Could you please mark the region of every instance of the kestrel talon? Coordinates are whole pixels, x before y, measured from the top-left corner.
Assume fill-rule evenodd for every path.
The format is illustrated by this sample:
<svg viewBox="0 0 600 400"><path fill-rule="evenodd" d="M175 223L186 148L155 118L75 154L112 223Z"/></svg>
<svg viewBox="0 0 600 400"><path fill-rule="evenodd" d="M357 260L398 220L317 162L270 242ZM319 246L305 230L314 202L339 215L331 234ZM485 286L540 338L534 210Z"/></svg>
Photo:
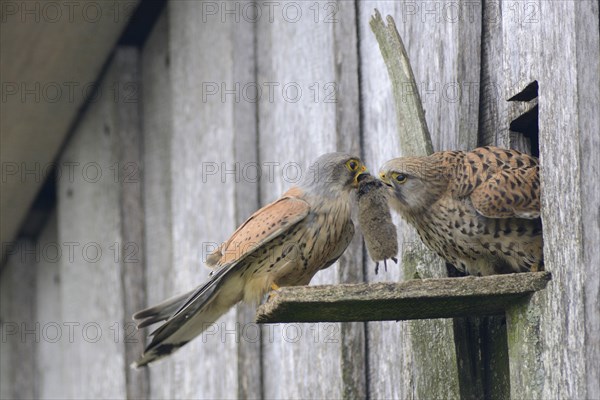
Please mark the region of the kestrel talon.
<svg viewBox="0 0 600 400"><path fill-rule="evenodd" d="M380 172L380 177L389 187L392 194L391 206L408 222L415 227L425 245L460 270L472 275L484 275L542 270L543 266L543 252L542 225L540 217L540 197L539 166L537 158L517 151L483 146L470 152L456 151L437 152L425 157L406 157L394 159L385 163Z"/></svg>
<svg viewBox="0 0 600 400"><path fill-rule="evenodd" d="M289 190L279 199L257 211L233 233L231 237L208 258L208 266L214 269L209 281L190 292L136 313L133 317L138 323L139 328L163 321L167 321L151 334L152 339L141 358L132 366L140 367L170 354L197 336L207 327L240 301L258 303L271 287L307 285L317 272L332 265L342 254L352 239L354 231L350 208L351 192L358 186L358 177L367 170L358 157L340 153L331 153L319 157L308 171L302 184Z"/></svg>

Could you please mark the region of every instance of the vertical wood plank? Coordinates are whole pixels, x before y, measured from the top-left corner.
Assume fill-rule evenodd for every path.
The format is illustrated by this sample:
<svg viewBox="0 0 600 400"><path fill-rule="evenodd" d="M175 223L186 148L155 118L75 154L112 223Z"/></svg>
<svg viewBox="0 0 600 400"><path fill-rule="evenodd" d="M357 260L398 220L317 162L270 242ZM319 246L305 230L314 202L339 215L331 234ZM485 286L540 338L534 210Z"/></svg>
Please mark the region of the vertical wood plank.
<svg viewBox="0 0 600 400"><path fill-rule="evenodd" d="M210 14L204 2L179 2L168 4L168 42L170 65L169 93L178 94L171 98L171 127L169 136L168 170L171 190L170 202L172 264L157 268L166 268L172 276L172 294L188 290L206 279L209 271L202 267L202 262L214 246L227 239L236 226L237 220L247 216L245 206L253 208L248 199L250 192L246 187L237 185L240 171L236 169L237 155L245 162L252 159L252 150L241 147L252 142L252 121L253 107L247 108L238 105L243 92L239 85L240 76L252 76L252 42L244 33L251 33L251 27L231 14L223 21L220 14ZM239 333L235 333L237 313L233 310L221 319L198 339L187 345L185 350L175 354L156 368L157 374L153 376L153 393L160 393L169 397L207 397L211 398L234 397L241 393L254 397L260 395L260 378L250 378L250 383L242 380L248 377L237 372L242 366L241 359L251 359L255 356L238 358L239 354L259 351L258 345L239 344ZM236 205L236 196L247 202L238 209ZM227 369L215 369L210 366L227 364ZM210 3L210 6L224 7L225 4ZM157 98L153 100L156 105L161 100L157 91ZM255 369L260 363L255 359Z"/></svg>
<svg viewBox="0 0 600 400"><path fill-rule="evenodd" d="M41 329L36 320L35 308L36 304L36 281L37 265L40 255L35 242L28 239L20 239L12 243L12 253L6 252L9 256L6 263L2 269L0 277L0 320L1 324L0 333L0 366L2 370L0 374L0 382L2 398L38 398L39 388L35 383L37 376L36 364L38 345L41 340Z"/></svg>
<svg viewBox="0 0 600 400"><path fill-rule="evenodd" d="M264 89L259 106L259 159L262 166L274 165L274 176L264 177L261 183L261 199L263 203L273 200L286 189L299 181L311 161L323 153L337 150L357 152L359 143L357 97L358 91L356 69L355 15L353 2L283 2L276 11L272 22L263 17L258 24L258 80L261 87L274 86L274 95L271 100ZM346 325L336 324L286 324L267 326L263 332L263 364L264 396L272 398L296 398L358 396L364 395L363 342L361 324ZM342 279L360 279L359 245L355 244L352 251L353 259L348 255L335 265L315 276L312 283L338 282Z"/></svg>
<svg viewBox="0 0 600 400"><path fill-rule="evenodd" d="M336 98L336 124L337 150L364 156L361 144L360 125L360 96L359 73L358 34L356 7L356 1L337 0L336 4L333 28L334 42L335 81L339 94ZM341 323L340 328L342 394L343 398L364 398L367 394L367 365L365 327L365 323ZM363 240L358 223L357 208L354 208L352 218L355 223L356 232L353 240L338 262L338 282L343 283L355 283L364 281L363 260Z"/></svg>
<svg viewBox="0 0 600 400"><path fill-rule="evenodd" d="M449 2L385 2L365 1L359 5L361 68L364 144L367 162L377 168L389 159L401 156L403 151L399 147L389 80L383 61L367 22L376 7L384 17L389 13L394 19L407 50L426 113L426 117L435 150L472 148L476 143L479 69L478 64L471 60L478 59L481 27L481 10L472 4L468 7ZM454 331L451 319L394 323L368 323L369 385L370 395L376 397L395 397L410 398L460 396L459 379L454 344ZM417 277L446 276L445 264L424 247L409 226L396 215L395 221L399 227L404 271L397 267L377 277L371 270L367 276L370 281L409 279ZM394 343L397 351L389 353L390 343Z"/></svg>
<svg viewBox="0 0 600 400"><path fill-rule="evenodd" d="M65 365L65 359L61 343L68 341L68 335L62 322L64 321L61 314L61 294L60 259L68 256L58 241L57 222L56 212L53 212L39 236L38 245L40 249L40 257L35 278L36 282L36 319L41 328L41 340L37 349L36 368L38 395L41 399L54 399L64 397L64 391L67 384L64 377Z"/></svg>
<svg viewBox="0 0 600 400"><path fill-rule="evenodd" d="M516 306L507 312L511 379L511 394L513 398L539 397L544 398L595 398L600 396L598 366L600 362L598 297L600 274L595 266L599 263L596 245L599 231L597 182L600 181L597 149L600 145L598 137L600 84L598 74L599 62L598 3L590 1L577 3L559 2L550 7L545 3L513 3L524 11L529 10L528 19L537 17L537 32L522 40L531 44L526 55L515 58L507 57L511 81L516 81L514 71L522 71L523 59L533 59L532 73L526 80L538 79L539 85L539 120L542 191L542 217L544 224L544 256L546 269L552 273L553 280L546 290L533 295L529 302ZM513 31L503 34L507 37L515 36Z"/></svg>
<svg viewBox="0 0 600 400"><path fill-rule="evenodd" d="M531 154L530 142L520 133L510 131L510 123L520 115L528 105L518 102L508 102L509 99L524 89L535 79L538 63L536 59L539 53L539 2L485 2L483 9L481 72L481 103L478 145L493 145L520 150ZM478 359L480 365L472 367L481 371L473 376L481 386L483 396L494 398L509 398L511 390L509 364L514 364L506 347L507 342L506 321L504 316L467 319L466 322L475 333L477 340L463 352L465 360Z"/></svg>
<svg viewBox="0 0 600 400"><path fill-rule="evenodd" d="M165 7L154 28L141 51L142 121L143 130L144 200L146 283L147 305L156 304L178 293L175 281L173 251L172 202L172 171L174 167L171 154L173 123L172 92L170 76L169 33L169 8ZM151 397L166 398L173 397L172 388L172 373L168 363L158 363L149 369ZM144 329L143 333L148 334L150 329Z"/></svg>
<svg viewBox="0 0 600 400"><path fill-rule="evenodd" d="M545 378L542 397L594 398L600 396L597 390L599 357L598 338L598 286L592 286L599 279L597 246L598 222L598 190L591 190L600 182L598 167L599 82L598 73L599 60L598 2L586 1L581 3L561 2L551 5L541 1L541 53L557 62L540 64L540 149L542 165L542 216L544 223L544 252L546 267L552 274L552 283L544 293L541 336L544 344L543 362Z"/></svg>
<svg viewBox="0 0 600 400"><path fill-rule="evenodd" d="M100 85L99 96L86 111L64 151L60 161L63 166L71 166L73 174L64 174L57 184L59 241L72 249L67 257L63 257L60 264L62 313L63 322L71 325L75 334L73 341L64 343L66 385L64 389L64 397L111 397L122 398L126 397L125 354L123 336L123 309L122 264L119 249L122 242L122 225L120 202L121 183L115 177L115 168L119 160L114 151L118 136L118 125L115 100L115 89L121 84L113 64Z"/></svg>
<svg viewBox="0 0 600 400"><path fill-rule="evenodd" d="M600 254L596 245L600 242L600 192L597 187L600 182L600 134L600 72L600 10L600 4L591 0L575 4L576 50L577 84L578 128L580 133L579 150L581 157L581 194L582 198L581 211L583 217L582 236L583 253L582 257L583 267L579 270L583 278L585 319L586 387L588 398L600 397L600 272L597 267L600 263Z"/></svg>
<svg viewBox="0 0 600 400"><path fill-rule="evenodd" d="M171 77L173 133L171 143L173 258L172 271L176 293L184 292L206 280L209 272L202 264L206 251L206 244L225 240L235 226L235 187L230 180L222 179L222 166L231 166L234 156L232 107L224 107L220 95L205 97L207 84L220 86L223 82L232 83L233 51L230 26L215 18L203 22L202 2L171 2L169 6L169 46L171 61ZM214 325L213 334L205 333L202 337L189 343L184 350L174 354L167 361L172 379L169 396L180 398L202 397L209 398L222 398L235 397L237 393L237 346L231 335L222 336L227 329L234 329L235 313L231 310ZM216 174L208 176L205 172L207 167L216 168ZM212 367L224 364L225 368Z"/></svg>
<svg viewBox="0 0 600 400"><path fill-rule="evenodd" d="M121 218L122 241L119 245L122 268L121 274L123 294L122 322L125 347L125 370L127 398L146 398L149 394L148 370L135 371L128 367L142 353L145 346L143 333L135 330L135 323L130 319L133 313L143 308L146 302L145 288L144 227L142 193L142 179L141 138L140 100L139 53L137 49L132 47L119 47L114 56L115 78L118 90L115 99L115 114L117 139L112 150L118 159L118 174L116 178L121 185L119 199Z"/></svg>
<svg viewBox="0 0 600 400"><path fill-rule="evenodd" d="M245 92L241 101L233 105L234 145L234 151L235 169L240 177L235 182L235 225L239 226L255 211L260 207L258 177L255 173L258 165L258 149L257 116L258 106L257 101L250 101L249 92ZM256 306L241 303L237 308L236 319L238 332L242 338L238 344L237 360L238 372L238 398L262 398L261 340L259 335L255 335L249 332L260 333L260 329L254 322ZM243 87L248 84L256 83L256 56L255 52L256 30L256 24L244 22L240 22L231 27L235 58L232 74L233 81ZM244 14L245 19L249 19L252 14ZM245 7L245 3L240 3L240 7Z"/></svg>
<svg viewBox="0 0 600 400"><path fill-rule="evenodd" d="M241 15L230 15L223 22L218 4L186 3L167 7L143 50L144 94L146 222L148 246L148 303L155 303L198 284L207 277L208 270L201 266L208 252L221 242L258 207L258 186L253 173L257 157L256 104L248 101L242 88L255 81L253 25L239 20ZM239 306L237 314L234 310L179 354L151 368L152 395L159 397L261 397L260 340L248 340L243 334L253 319L253 307ZM225 380L221 371L210 367L215 364L228 364ZM184 101L171 95L185 90ZM198 382L196 375L207 375L207 371L213 373ZM193 363L198 372L188 370Z"/></svg>
<svg viewBox="0 0 600 400"><path fill-rule="evenodd" d="M515 1L505 2L485 1L483 9L481 75L481 106L479 130L479 145L495 145L506 148L514 148L524 151L530 152L529 144L525 142L520 134L511 133L509 128L510 122L519 116L523 111L523 106L518 102L508 102L510 98L520 92L536 79L541 62L540 57L540 28L542 19L540 1Z"/></svg>

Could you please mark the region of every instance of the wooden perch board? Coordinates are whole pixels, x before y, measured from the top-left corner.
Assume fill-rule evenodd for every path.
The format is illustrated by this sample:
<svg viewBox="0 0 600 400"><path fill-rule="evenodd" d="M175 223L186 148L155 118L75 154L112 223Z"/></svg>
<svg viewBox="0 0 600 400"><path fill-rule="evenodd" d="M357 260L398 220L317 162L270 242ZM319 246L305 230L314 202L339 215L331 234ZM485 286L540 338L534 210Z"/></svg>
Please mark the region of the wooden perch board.
<svg viewBox="0 0 600 400"><path fill-rule="evenodd" d="M552 275L547 272L537 272L479 277L420 279L390 283L356 284L293 287L283 288L257 310L257 323L308 322L337 322L447 318L465 316L502 314L507 307L534 292L545 288Z"/></svg>

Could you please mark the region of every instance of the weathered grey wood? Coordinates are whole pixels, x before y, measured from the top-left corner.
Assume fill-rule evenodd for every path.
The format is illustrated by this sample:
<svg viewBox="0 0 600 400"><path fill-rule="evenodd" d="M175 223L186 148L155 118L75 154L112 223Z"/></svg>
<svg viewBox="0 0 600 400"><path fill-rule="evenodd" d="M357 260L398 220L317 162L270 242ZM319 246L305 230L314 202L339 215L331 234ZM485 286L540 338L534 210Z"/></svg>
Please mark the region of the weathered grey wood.
<svg viewBox="0 0 600 400"><path fill-rule="evenodd" d="M144 203L145 257L146 295L148 305L156 304L176 294L179 288L175 286L173 251L172 200L172 171L175 166L172 162L171 148L173 125L172 91L170 73L169 37L169 8L165 7L154 28L141 51L142 74L141 79L143 142L143 159L144 173L143 177ZM150 381L150 392L153 397L167 398L173 397L172 368L168 363L159 363L149 369ZM147 329L142 331L145 335L150 332Z"/></svg>
<svg viewBox="0 0 600 400"><path fill-rule="evenodd" d="M405 132L396 133L397 126L393 113L395 103L391 97L390 84L373 35L366 25L375 8L395 18L400 35L404 41L420 94L434 149L469 149L476 143L479 67L472 59L478 59L480 35L481 14L476 10L455 20L444 15L447 3L363 2L359 9L361 48L361 73L363 93L364 139L367 162L376 168L389 159L403 155L413 155L402 146L401 137ZM394 324L386 323L368 323L370 394L376 397L459 397L459 374L454 346L454 330L451 320L436 320ZM394 279L410 279L416 275L424 277L446 277L446 268L440 258L425 249L410 227L396 217L400 232L404 271L394 268L381 278L369 273L369 280ZM415 96L412 90L405 89L402 98L404 102ZM398 351L392 353L388 351L391 342ZM427 340L433 333L436 341Z"/></svg>
<svg viewBox="0 0 600 400"><path fill-rule="evenodd" d="M232 18L223 24L219 16L204 15L202 2L175 2L168 5L168 46L170 66L167 70L170 78L169 87L171 129L165 132L155 131L155 140L165 134L168 140L167 171L170 190L170 220L172 255L171 264L156 267L173 276L169 295L180 293L199 284L207 278L209 270L201 265L209 251L229 236L236 226L236 177L232 171L235 167L236 130L245 128L236 126L234 115L236 107L235 94L227 94L222 101L221 85L227 85L224 89L231 90L238 79L235 75L235 64L246 61L246 56L237 56L234 32L237 27ZM218 321L210 330L165 361L152 367L152 396L176 398L203 397L213 398L236 397L239 392L237 353L236 320L235 309ZM215 85L220 91L212 96L208 93L206 84ZM153 101L157 106L161 100L158 90ZM154 62L156 72L163 70L158 65L160 58ZM226 368L214 368L213 365L226 365ZM155 51L162 51L155 42ZM215 167L215 174L207 173Z"/></svg>
<svg viewBox="0 0 600 400"><path fill-rule="evenodd" d="M398 320L445 318L461 316L502 314L508 306L537 291L544 289L550 279L550 274L546 272L475 277L427 279L414 279L396 283L349 284L283 288L269 301L260 307L257 314L257 321L262 323L283 322L317 322Z"/></svg>
<svg viewBox="0 0 600 400"><path fill-rule="evenodd" d="M496 145L501 147L517 149L531 154L530 142L523 134L510 131L510 123L532 108L534 104L527 102L507 101L528 86L534 79L537 63L534 59L534 55L539 53L537 35L539 24L524 21L530 17L526 10L539 8L539 2L501 2L486 4L482 11L481 99L480 105L478 145ZM469 329L473 332L473 340L461 346L464 359L466 363L476 359L479 365L470 368L482 370L481 380L478 375L473 376L477 384L481 383L482 396L497 398L509 398L511 389L509 381L509 369L507 351L504 345L507 343L506 322L503 316L455 321L456 324L466 323L472 325ZM511 365L518 361L509 360Z"/></svg>
<svg viewBox="0 0 600 400"><path fill-rule="evenodd" d="M546 293L538 297L542 307L540 335L544 351L542 355L544 380L541 398L600 398L600 348L599 335L600 317L599 306L600 256L598 252L599 225L598 186L600 179L600 162L598 157L600 122L600 76L599 11L597 1L540 3L540 48L546 58L539 64L540 106L540 144L542 188L542 217L544 224L544 256L546 268L554 277Z"/></svg>
<svg viewBox="0 0 600 400"><path fill-rule="evenodd" d="M240 175L240 179L235 182L235 223L238 227L260 206L259 197L259 184L252 173L251 165L258 165L257 103L245 99L233 106L234 144L234 159L237 164L235 168ZM261 348L260 338L255 338L247 334L239 341L237 356L238 379L237 398L262 398L262 369L260 368ZM232 74L235 82L239 82L241 86L250 82L256 82L255 24L241 23L232 27L232 37L234 52L236 56ZM255 312L255 305L240 304L237 308L236 320L240 333L248 332L253 329L258 333L260 328L252 326L253 316Z"/></svg>
<svg viewBox="0 0 600 400"><path fill-rule="evenodd" d="M111 397L122 398L126 396L125 358L126 332L123 325L123 311L122 262L124 255L119 250L123 241L120 198L122 186L114 174L119 159L114 150L118 140L118 116L112 90L123 85L113 64L100 84L103 95L87 109L59 160L62 166L72 165L73 175L64 171L57 188L59 242L67 247L60 264L61 294L61 313L64 323L73 324L74 340L63 344L65 382L62 397L68 398L99 397Z"/></svg>
<svg viewBox="0 0 600 400"><path fill-rule="evenodd" d="M576 58L571 59L577 70L577 74L579 142L581 180L582 246L582 269L580 270L585 294L583 299L585 312L586 394L588 398L600 398L600 272L597 267L600 263L600 254L597 245L600 241L600 193L598 186L600 179L600 134L600 62L600 6L597 2L590 1L575 4L575 10L570 13L576 33ZM561 239L549 234L549 245L560 245ZM557 210L549 210L553 215L550 220L557 220ZM568 163L563 159L561 164L567 167ZM558 147L549 152L556 154ZM549 124L543 124L546 129ZM576 241L573 245L580 245ZM566 113L563 118L568 118Z"/></svg>
<svg viewBox="0 0 600 400"><path fill-rule="evenodd" d="M349 151L359 155L359 127L358 88L355 3L346 1L333 2L287 2L278 7L272 23L263 15L257 26L258 83L264 89L259 105L259 159L264 172L261 187L261 202L266 203L273 200L299 180L309 164L321 154L332 151ZM263 362L264 396L268 398L318 398L363 397L365 393L364 331L361 324L346 325L330 324L290 325L270 325L263 329ZM359 257L344 256L340 262L315 276L313 283L337 283L343 280L360 280L362 267ZM267 82L276 84L273 101L268 99ZM360 245L355 241L349 254L360 255ZM266 168L271 162L276 163L273 176ZM301 9L301 17L294 23L296 6ZM297 98L293 87L300 88L303 93Z"/></svg>
<svg viewBox="0 0 600 400"><path fill-rule="evenodd" d="M119 83L117 93L114 98L115 106L116 133L118 137L112 150L118 158L118 175L115 176L121 185L119 201L121 216L122 241L119 245L122 259L122 272L123 304L122 317L123 329L126 334L125 347L125 372L128 398L146 398L149 394L148 371L135 371L128 366L137 359L145 347L144 333L135 330L135 324L131 319L131 315L146 305L145 285L144 228L142 193L142 181L141 134L140 103L139 51L132 47L119 47L114 56L115 81Z"/></svg>
<svg viewBox="0 0 600 400"><path fill-rule="evenodd" d="M388 15L385 24L379 11L376 9L369 23L372 30L375 35L384 60L386 64L394 96L395 104L397 128L400 136L400 145L405 154L416 155L430 155L433 151L430 134L425 120L425 116L420 95L405 47L398 32L393 18ZM407 96L407 90L411 95Z"/></svg>
<svg viewBox="0 0 600 400"><path fill-rule="evenodd" d="M540 65L545 62L538 60L540 52L540 26L543 18L539 1L527 1L505 2L489 3L483 9L481 73L481 102L479 144L513 148L529 152L529 145L520 134L511 133L509 127L510 122L522 114L529 105L518 102L509 102L508 100L524 89L537 78Z"/></svg>
<svg viewBox="0 0 600 400"><path fill-rule="evenodd" d="M36 282L37 264L40 254L37 250L35 242L27 239L22 239L13 243L15 249L3 269L0 278L0 319L1 323L0 360L0 382L2 398L37 398L39 387L31 383L36 381L37 376L36 361L38 344L41 340L41 330L36 320L35 308L36 304Z"/></svg>
<svg viewBox="0 0 600 400"><path fill-rule="evenodd" d="M173 271L180 268L173 258L173 236L176 222L184 226L190 223L198 223L201 230L204 222L190 222L183 219L176 220L173 213L176 199L170 194L175 181L183 178L178 176L183 167L179 155L180 149L174 144L173 121L179 109L174 108L171 94L176 88L172 80L170 46L177 49L180 45L169 33L170 20L179 25L179 18L188 11L184 9L177 11L177 17L168 15L175 11L168 7L160 18L143 51L144 93L145 159L146 223L148 246L148 304L158 302L195 283L185 279L178 282ZM199 211L198 219L203 214L208 218L213 213L211 224L215 228L223 216L222 212L231 213L226 219L228 224L213 231L206 231L196 244L201 252L192 268L191 273L207 271L201 265L208 252L220 241L257 208L257 185L247 180L242 174L251 162L256 162L255 104L249 102L237 103L233 100L216 113L207 112L208 117L197 128L220 125L219 118L227 120L224 127L236 135L235 140L229 136L205 151L204 166L191 158L187 170L198 173L216 164L218 169L216 176L202 175L205 179L198 179L198 190L212 186L229 192L216 202L217 194L205 193L204 204L212 204L205 212ZM225 334L224 328L233 331L236 327L235 321L240 322L240 331L252 318L253 312L241 307L236 318L232 314L225 320L219 321L217 333L212 345L201 338L197 339L199 351L212 346L214 362L227 363L233 367L227 379L237 377L237 385L225 381L226 386L212 387L213 395L220 396L260 397L261 389L260 366L260 341L253 342L242 340L237 343L233 334L226 334L227 353L222 354L221 334ZM228 44L224 47L205 46L200 50L205 58L210 59L226 48L237 55L234 63L230 64L224 60L208 69L199 65L199 86L204 83L226 84L230 90L236 82L243 84L254 81L252 25L242 24L242 26L222 26L221 40ZM164 397L182 396L181 389L177 387L181 379L187 379L186 386L195 385L192 378L181 378L172 361L166 361L150 368L153 396ZM220 147L227 152L223 157L230 171L237 170L238 180L232 172L221 182L222 165L211 154L218 156ZM203 91L189 93L198 108L203 108ZM186 389L189 396L207 395L206 387ZM217 110L223 105L220 92L211 98L212 108ZM218 138L218 133L197 131L190 137ZM190 72L183 70L187 65L177 65L180 81ZM215 79L215 71L223 68L228 78ZM204 357L196 353L190 359L191 364ZM213 25L220 27L220 16L213 17ZM191 6L190 12L199 12L199 4ZM198 277L194 281L198 283L204 278ZM228 206L229 211L222 209L222 205ZM205 360L204 366L209 369L209 363ZM181 136L190 135L186 130Z"/></svg>
<svg viewBox="0 0 600 400"><path fill-rule="evenodd" d="M2 224L0 234L1 242L8 242L14 238L40 187L45 180L42 175L50 171L48 165L54 161L77 113L95 80L139 0L112 2L43 3L3 2L0 40L2 81L2 92L5 97L0 104L1 115L0 128L2 135L1 158L4 163L17 163L18 173L2 180L0 194ZM24 165L30 171L39 171L28 175L26 179L20 179ZM30 50L23 52L23 45Z"/></svg>
<svg viewBox="0 0 600 400"><path fill-rule="evenodd" d="M544 295L535 295L530 298L526 298L508 308L506 313L507 323L507 330L510 371L511 397L518 398L542 398L542 390L545 384L546 376L543 364L543 341L541 319L543 308L542 304L538 298Z"/></svg>
<svg viewBox="0 0 600 400"><path fill-rule="evenodd" d="M600 146L598 142L598 100L599 96L598 65L598 3L591 1L573 3L561 2L550 6L544 2L501 2L483 11L497 16L484 15L484 44L482 62L482 83L490 93L482 95L481 143L492 143L529 150L520 138L508 130L510 122L535 103L505 102L535 80L539 82L539 119L544 232L546 269L553 273L553 281L546 291L532 295L530 300L507 310L507 323L510 366L510 388L512 398L595 398L600 396L599 369L600 361L598 295L599 282L597 249L591 244L598 242L598 157L596 149Z"/></svg>
<svg viewBox="0 0 600 400"><path fill-rule="evenodd" d="M336 75L335 80L339 88L339 95L336 99L336 124L337 150L362 156L360 128L360 111L358 35L356 8L355 2L342 0L337 0L336 4L337 8L336 18L338 22L333 24L334 33ZM358 323L341 323L340 329L342 393L343 397L349 399L367 397L367 383L365 328L365 323ZM358 228L352 242L338 261L338 281L344 283L355 283L364 281L363 266L363 240ZM353 211L353 220L357 226L357 207Z"/></svg>
<svg viewBox="0 0 600 400"><path fill-rule="evenodd" d="M64 342L68 342L68 333L61 314L61 294L60 259L68 256L58 241L57 233L57 215L54 211L49 218L38 240L40 258L38 262L36 276L36 288L35 305L36 319L40 327L41 339L36 350L36 379L30 381L35 383L37 387L37 396L41 399L54 399L63 397L64 388L67 383L64 376L66 367L65 362L66 357L62 350Z"/></svg>

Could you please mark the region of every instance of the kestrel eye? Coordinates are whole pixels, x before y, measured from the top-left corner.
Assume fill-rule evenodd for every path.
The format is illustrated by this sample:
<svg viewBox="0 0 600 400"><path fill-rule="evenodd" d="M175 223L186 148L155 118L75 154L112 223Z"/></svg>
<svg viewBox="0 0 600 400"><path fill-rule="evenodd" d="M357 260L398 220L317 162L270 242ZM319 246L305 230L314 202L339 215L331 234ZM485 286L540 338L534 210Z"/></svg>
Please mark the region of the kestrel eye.
<svg viewBox="0 0 600 400"><path fill-rule="evenodd" d="M350 171L356 171L358 167L358 162L354 160L349 160L351 161L348 161L347 165Z"/></svg>
<svg viewBox="0 0 600 400"><path fill-rule="evenodd" d="M407 178L407 176L403 174L393 174L395 175L394 178L398 183L402 184L406 182Z"/></svg>

